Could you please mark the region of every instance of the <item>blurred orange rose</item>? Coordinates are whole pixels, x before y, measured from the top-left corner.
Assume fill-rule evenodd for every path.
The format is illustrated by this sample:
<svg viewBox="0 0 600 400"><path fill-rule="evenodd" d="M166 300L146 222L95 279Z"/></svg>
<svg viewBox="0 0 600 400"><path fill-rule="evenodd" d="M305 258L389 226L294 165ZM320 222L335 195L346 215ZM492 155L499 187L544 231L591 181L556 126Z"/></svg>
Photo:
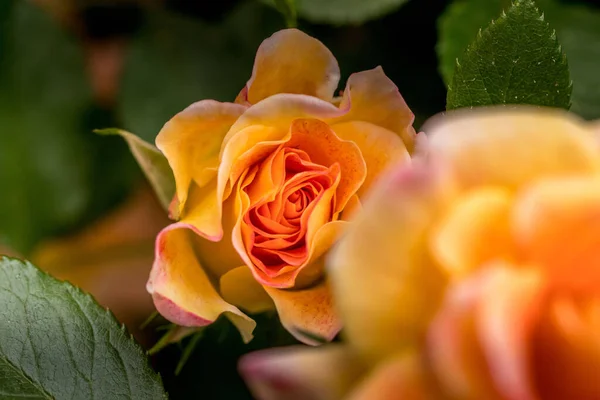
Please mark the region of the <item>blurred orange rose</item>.
<svg viewBox="0 0 600 400"><path fill-rule="evenodd" d="M170 208L171 216L179 221L165 228L157 238L155 263L147 286L160 313L176 324L189 327L211 324L223 313L235 324L245 340L250 340L255 322L244 313L276 308L284 326L299 339L310 344L312 334L331 340L340 329L339 319L333 310L328 281L323 270L323 256L346 228L348 219L360 206L361 197L384 168L392 163L407 162L415 134L412 124L414 118L395 86L379 68L351 75L341 98L332 98L339 81L339 66L329 50L320 42L295 29L277 32L259 47L251 79L232 104L206 100L193 104L170 120L158 135L155 143L167 159L175 177L176 195Z"/></svg>
<svg viewBox="0 0 600 400"><path fill-rule="evenodd" d="M302 399L509 399L513 400L556 399L600 399L600 381L596 377L600 364L600 218L600 149L591 125L566 113L552 110L494 108L439 116L424 127L429 140L416 154L411 165L400 166L374 188L360 215L332 255L330 273L348 344L314 351L288 350L284 354L275 349L247 356L240 369L260 399L290 398L289 392L303 393ZM314 377L314 365L319 365L323 375Z"/></svg>

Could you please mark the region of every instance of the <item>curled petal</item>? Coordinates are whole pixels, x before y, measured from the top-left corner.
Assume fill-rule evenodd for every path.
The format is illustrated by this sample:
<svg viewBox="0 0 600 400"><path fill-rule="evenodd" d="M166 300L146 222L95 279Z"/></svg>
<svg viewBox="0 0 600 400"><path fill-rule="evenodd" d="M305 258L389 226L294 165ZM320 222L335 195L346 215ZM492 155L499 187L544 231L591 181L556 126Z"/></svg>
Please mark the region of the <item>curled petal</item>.
<svg viewBox="0 0 600 400"><path fill-rule="evenodd" d="M343 398L346 393L363 371L363 367L358 359L344 346L337 344L333 344L325 347L314 349L298 346L264 350L252 353L243 357L240 362L239 369L242 376L257 399L262 400L338 400Z"/></svg>
<svg viewBox="0 0 600 400"><path fill-rule="evenodd" d="M543 178L577 174L596 173L600 170L600 160L598 148L593 132L579 120L562 111L525 107L516 109L501 107L492 107L477 111L473 110L452 112L432 119L424 128L429 137L428 143L430 157L441 160L453 166L454 173L462 185L467 188L482 185L495 185L507 187L512 190L516 190L536 180Z"/></svg>
<svg viewBox="0 0 600 400"><path fill-rule="evenodd" d="M258 313L274 309L274 304L270 297L259 283L255 280L249 267L245 266L241 266L231 270L223 275L220 280L220 291L223 297L226 301L251 313Z"/></svg>
<svg viewBox="0 0 600 400"><path fill-rule="evenodd" d="M250 341L256 323L234 306L224 301L214 287L209 276L204 270L194 251L194 245L195 235L191 226L179 223L175 223L164 229L157 237L155 260L147 286L147 290L152 296L157 310L166 318L172 322L185 327L205 326L215 321L221 314L225 314L240 331L245 341Z"/></svg>
<svg viewBox="0 0 600 400"><path fill-rule="evenodd" d="M263 286L274 302L282 324L294 337L307 344L314 345L321 344L315 340L314 336L330 341L337 335L341 328L341 321L335 309L330 287L326 280L312 287L300 290L278 289L267 286Z"/></svg>
<svg viewBox="0 0 600 400"><path fill-rule="evenodd" d="M513 232L522 254L546 273L553 287L580 292L597 293L600 288L600 254L597 249L600 244L600 177L564 178L548 179L530 187L517 199L513 217Z"/></svg>
<svg viewBox="0 0 600 400"><path fill-rule="evenodd" d="M452 277L463 277L491 259L500 258L508 259L514 248L510 228L510 216L513 198L509 190L498 187L483 187L464 194L458 198L445 215L432 231L431 240L432 252L440 264Z"/></svg>
<svg viewBox="0 0 600 400"><path fill-rule="evenodd" d="M367 174L363 184L357 192L360 198L369 190L374 182L381 174L385 170L391 166L410 162L410 156L404 143L400 137L393 131L386 129L369 122L359 121L351 121L332 125L332 128L341 139L353 142L358 146L366 165Z"/></svg>
<svg viewBox="0 0 600 400"><path fill-rule="evenodd" d="M552 300L535 332L532 342L535 378L541 399L595 399L600 398L600 382L598 378L598 372L600 368L600 341L598 335L600 328L600 298L596 296L581 301L560 297Z"/></svg>
<svg viewBox="0 0 600 400"><path fill-rule="evenodd" d="M420 160L409 165L403 165L378 182L363 204L363 209L333 250L328 260L329 270L337 304L344 321L344 332L354 347L373 363L388 356L391 351L399 351L420 342L441 297L445 282L443 274L426 255L426 233L442 208L451 198L450 182L446 181L438 169Z"/></svg>
<svg viewBox="0 0 600 400"><path fill-rule="evenodd" d="M442 399L435 390L434 383L428 373L426 368L418 356L412 353L408 353L400 356L393 357L377 366L351 393L345 400L437 400Z"/></svg>
<svg viewBox="0 0 600 400"><path fill-rule="evenodd" d="M339 66L335 58L328 48L319 41L296 29L286 29L277 32L263 42L257 52L252 76L236 100L237 102L254 104L270 96L280 93L290 93L303 94L317 97L327 101L331 101L334 91L337 87L340 76Z"/></svg>
<svg viewBox="0 0 600 400"><path fill-rule="evenodd" d="M352 74L348 80L340 106L341 110L348 110L346 115L330 123L353 121L365 121L389 130L400 136L408 150L412 151L416 134L412 125L414 121L414 116L401 95L397 87L385 74L380 66L373 69Z"/></svg>
<svg viewBox="0 0 600 400"><path fill-rule="evenodd" d="M314 119L298 119L293 121L290 129L292 138L285 144L290 147L303 149L311 156L311 161L317 164L328 166L336 163L340 163L341 175L341 180L336 190L336 200L334 213L339 213L346 205L350 197L362 186L367 174L367 167L360 148L352 140L343 140L324 122Z"/></svg>
<svg viewBox="0 0 600 400"><path fill-rule="evenodd" d="M429 336L429 350L433 365L438 377L450 393L458 398L513 399L517 400L536 399L530 374L529 355L529 341L538 317L544 292L543 281L537 270L520 268L504 263L489 264L474 277L450 287L443 305L432 324Z"/></svg>
<svg viewBox="0 0 600 400"><path fill-rule="evenodd" d="M176 184L176 192L179 203L179 212L185 205L190 185L193 181L201 188L215 175L221 143L230 127L246 109L246 107L231 103L222 103L211 100L203 100L191 105L168 121L157 136L156 141L157 148L166 156L173 171Z"/></svg>

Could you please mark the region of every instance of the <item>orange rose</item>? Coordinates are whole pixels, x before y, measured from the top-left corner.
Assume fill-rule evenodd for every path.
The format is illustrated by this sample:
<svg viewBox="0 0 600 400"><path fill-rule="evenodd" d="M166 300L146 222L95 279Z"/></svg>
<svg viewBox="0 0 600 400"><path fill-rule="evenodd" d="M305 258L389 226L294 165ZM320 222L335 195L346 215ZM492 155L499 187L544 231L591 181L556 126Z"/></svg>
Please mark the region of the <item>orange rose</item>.
<svg viewBox="0 0 600 400"><path fill-rule="evenodd" d="M209 325L223 313L237 326L245 340L249 340L256 323L242 311L255 312L276 308L284 326L301 341L310 342L311 333L331 340L340 329L339 319L333 309L327 278L324 273L323 256L346 228L348 219L359 208L363 193L390 163L407 162L415 133L412 127L413 116L395 86L379 68L351 75L341 99L331 97L338 85L339 68L331 52L318 41L297 30L291 29L277 32L259 47L251 79L232 104L206 100L193 104L170 120L159 133L155 143L166 157L175 177L176 195L170 214L179 221L164 229L157 238L155 263L147 286L160 313L174 323L188 327Z"/></svg>
<svg viewBox="0 0 600 400"><path fill-rule="evenodd" d="M314 351L274 350L251 355L242 363L242 372L261 399L287 398L294 390L303 393L302 399L490 399L525 400L568 399L600 399L600 381L596 377L600 362L600 222L600 147L591 125L566 113L552 110L499 108L480 111L460 112L441 117L424 127L429 141L418 151L411 165L400 166L375 187L356 221L333 253L330 272L337 303L344 321L347 344ZM321 376L316 376L315 365L320 365ZM281 387L285 387L288 395L282 396Z"/></svg>

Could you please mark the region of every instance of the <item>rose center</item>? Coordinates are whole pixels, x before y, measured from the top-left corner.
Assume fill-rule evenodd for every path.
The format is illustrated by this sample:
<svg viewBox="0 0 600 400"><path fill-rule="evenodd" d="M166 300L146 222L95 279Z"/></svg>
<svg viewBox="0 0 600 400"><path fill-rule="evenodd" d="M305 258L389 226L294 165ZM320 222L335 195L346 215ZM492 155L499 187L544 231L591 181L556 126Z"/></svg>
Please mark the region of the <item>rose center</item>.
<svg viewBox="0 0 600 400"><path fill-rule="evenodd" d="M270 175L274 182L276 176L281 176L280 181L274 183L273 191L250 207L243 219L244 242L248 255L260 274L269 279L292 271L306 262L308 257L307 235L312 234L311 223L311 215L325 221L331 219L335 196L325 196L326 191L334 186L339 169L313 163L307 153L298 149L282 147L278 150L279 154L272 155L258 165L258 170L264 173L266 168L270 168ZM252 184L244 190L252 192Z"/></svg>

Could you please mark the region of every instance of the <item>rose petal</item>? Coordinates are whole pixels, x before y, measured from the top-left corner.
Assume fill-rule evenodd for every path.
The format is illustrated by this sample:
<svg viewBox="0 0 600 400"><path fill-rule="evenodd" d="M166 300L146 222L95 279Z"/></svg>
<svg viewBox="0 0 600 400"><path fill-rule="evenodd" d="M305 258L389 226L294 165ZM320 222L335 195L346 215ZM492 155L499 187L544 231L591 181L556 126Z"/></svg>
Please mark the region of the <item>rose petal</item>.
<svg viewBox="0 0 600 400"><path fill-rule="evenodd" d="M294 337L306 344L314 345L321 344L304 333L320 337L326 340L331 341L341 329L341 322L334 307L330 286L326 280L310 288L299 290L276 289L268 286L263 286L274 302L282 324Z"/></svg>
<svg viewBox="0 0 600 400"><path fill-rule="evenodd" d="M378 365L351 393L345 400L432 400L440 398L434 390L434 384L427 375L426 368L415 354L411 353L400 356L396 356Z"/></svg>
<svg viewBox="0 0 600 400"><path fill-rule="evenodd" d="M247 343L252 337L252 332L256 323L236 308L222 299L215 289L209 277L203 269L194 251L194 233L191 227L177 222L164 229L157 237L155 260L147 286L147 291L151 293L158 311L166 318L176 324L189 327L207 325L215 321L223 312L240 331L243 338Z"/></svg>
<svg viewBox="0 0 600 400"><path fill-rule="evenodd" d="M222 236L221 240L215 242L201 238L195 240L195 247L197 255L202 262L202 265L209 275L217 279L229 271L242 265L243 261L235 249L232 242L231 236L231 232L237 221L234 208L235 204L235 198L229 198L223 204L223 209L222 224L224 232L229 234ZM191 218L196 214L208 216L211 207L204 207L206 203L202 201L198 201L195 205L196 213L191 213L180 220L181 224L193 226L196 233L202 236L202 234L197 227L199 223L198 219ZM191 190L190 203L195 199L195 191Z"/></svg>
<svg viewBox="0 0 600 400"><path fill-rule="evenodd" d="M341 172L341 180L336 191L336 207L333 213L339 213L345 206L351 196L355 194L362 185L366 177L367 171L365 161L357 144L349 140L341 140L331 128L324 122L314 119L295 119L290 127L291 137L286 146L303 150L310 156L312 162L322 165L329 166L337 162L340 166Z"/></svg>
<svg viewBox="0 0 600 400"><path fill-rule="evenodd" d="M373 183L381 174L385 170L391 166L400 164L402 162L410 163L410 156L401 138L394 132L368 122L360 121L352 121L332 125L333 131L343 140L351 141L356 144L359 148L366 165L367 174L363 184L356 193L361 197L370 189Z"/></svg>
<svg viewBox="0 0 600 400"><path fill-rule="evenodd" d="M457 398L514 399L535 399L529 374L528 353L530 336L539 311L542 291L542 278L535 270L518 269L504 263L490 264L474 277L450 287L444 304L432 323L428 342L432 364L440 380L451 394Z"/></svg>
<svg viewBox="0 0 600 400"><path fill-rule="evenodd" d="M231 126L246 109L246 107L231 103L222 103L211 100L203 100L189 106L166 123L156 138L156 145L168 160L173 171L176 183L176 192L179 203L179 212L185 205L190 184L193 180L199 187L203 187L215 174L222 140Z"/></svg>
<svg viewBox="0 0 600 400"><path fill-rule="evenodd" d="M325 267L325 254L329 251L342 235L349 228L349 222L339 220L337 221L331 221L320 227L314 236L313 240L309 242L309 258L305 265L301 267L295 277L294 283L294 287L299 288L307 287L323 277Z"/></svg>
<svg viewBox="0 0 600 400"><path fill-rule="evenodd" d="M441 272L427 256L425 234L443 206L451 199L450 183L443 178L442 171L420 160L410 165L403 165L378 182L363 204L363 212L358 215L338 244L333 250L328 262L336 299L345 324L344 332L353 346L373 363L388 356L390 352L399 351L420 342L441 297L445 281Z"/></svg>
<svg viewBox="0 0 600 400"><path fill-rule="evenodd" d="M257 399L264 400L295 400L338 400L344 397L348 390L363 371L363 367L354 355L344 346L337 344L333 344L315 349L299 346L262 350L242 357L239 366L240 373Z"/></svg>
<svg viewBox="0 0 600 400"><path fill-rule="evenodd" d="M413 127L414 115L406 104L397 87L385 74L382 68L379 66L373 69L352 74L348 80L340 106L341 109L350 111L341 118L330 122L333 126L336 122L359 121L365 121L389 130L399 135L408 150L412 151L416 134Z"/></svg>
<svg viewBox="0 0 600 400"><path fill-rule="evenodd" d="M280 93L292 93L303 94L317 97L329 102L339 82L340 72L338 64L335 58L328 48L319 41L296 29L285 29L277 32L263 42L258 49L252 75L245 88L238 97L237 102L247 102L254 104L270 96Z"/></svg>
<svg viewBox="0 0 600 400"><path fill-rule="evenodd" d="M600 254L598 250L600 243L600 177L583 177L579 178L558 178L544 181L532 186L520 196L516 202L513 219L513 231L522 254L535 265L539 265L547 275L553 287L580 292L597 293L600 288Z"/></svg>
<svg viewBox="0 0 600 400"><path fill-rule="evenodd" d="M588 300L580 301L564 298L558 298L553 301L541 321L532 342L535 377L540 398L557 400L568 399L600 399L600 381L597 374L600 369L600 341L598 334L600 327L600 299L596 296Z"/></svg>
<svg viewBox="0 0 600 400"><path fill-rule="evenodd" d="M533 388L529 361L531 337L535 325L538 321L545 292L544 280L538 270L528 269L516 269L511 265L507 265L508 268L493 271L488 285L482 285L482 301L477 312L477 320L478 336L484 350L491 374L498 390L505 398L523 400L533 400L538 399Z"/></svg>
<svg viewBox="0 0 600 400"><path fill-rule="evenodd" d="M432 252L440 264L450 274L455 277L461 277L471 272L487 261L496 258L503 258L508 259L513 249L512 239L510 229L510 215L512 204L512 195L507 189L496 187L483 187L461 195L455 203L432 231L431 238L431 244Z"/></svg>
<svg viewBox="0 0 600 400"><path fill-rule="evenodd" d="M493 107L478 111L472 110L450 113L433 119L423 128L429 136L429 153L432 158L442 160L452 165L457 178L466 188L482 185L495 185L507 187L515 190L536 180L545 177L586 173L597 173L600 169L600 157L593 133L581 121L562 111L525 107L510 109L502 107Z"/></svg>
<svg viewBox="0 0 600 400"><path fill-rule="evenodd" d="M270 297L259 283L255 280L249 267L245 266L241 266L231 270L220 277L220 291L225 301L242 309L246 310L251 313L258 313L274 309L274 304Z"/></svg>

